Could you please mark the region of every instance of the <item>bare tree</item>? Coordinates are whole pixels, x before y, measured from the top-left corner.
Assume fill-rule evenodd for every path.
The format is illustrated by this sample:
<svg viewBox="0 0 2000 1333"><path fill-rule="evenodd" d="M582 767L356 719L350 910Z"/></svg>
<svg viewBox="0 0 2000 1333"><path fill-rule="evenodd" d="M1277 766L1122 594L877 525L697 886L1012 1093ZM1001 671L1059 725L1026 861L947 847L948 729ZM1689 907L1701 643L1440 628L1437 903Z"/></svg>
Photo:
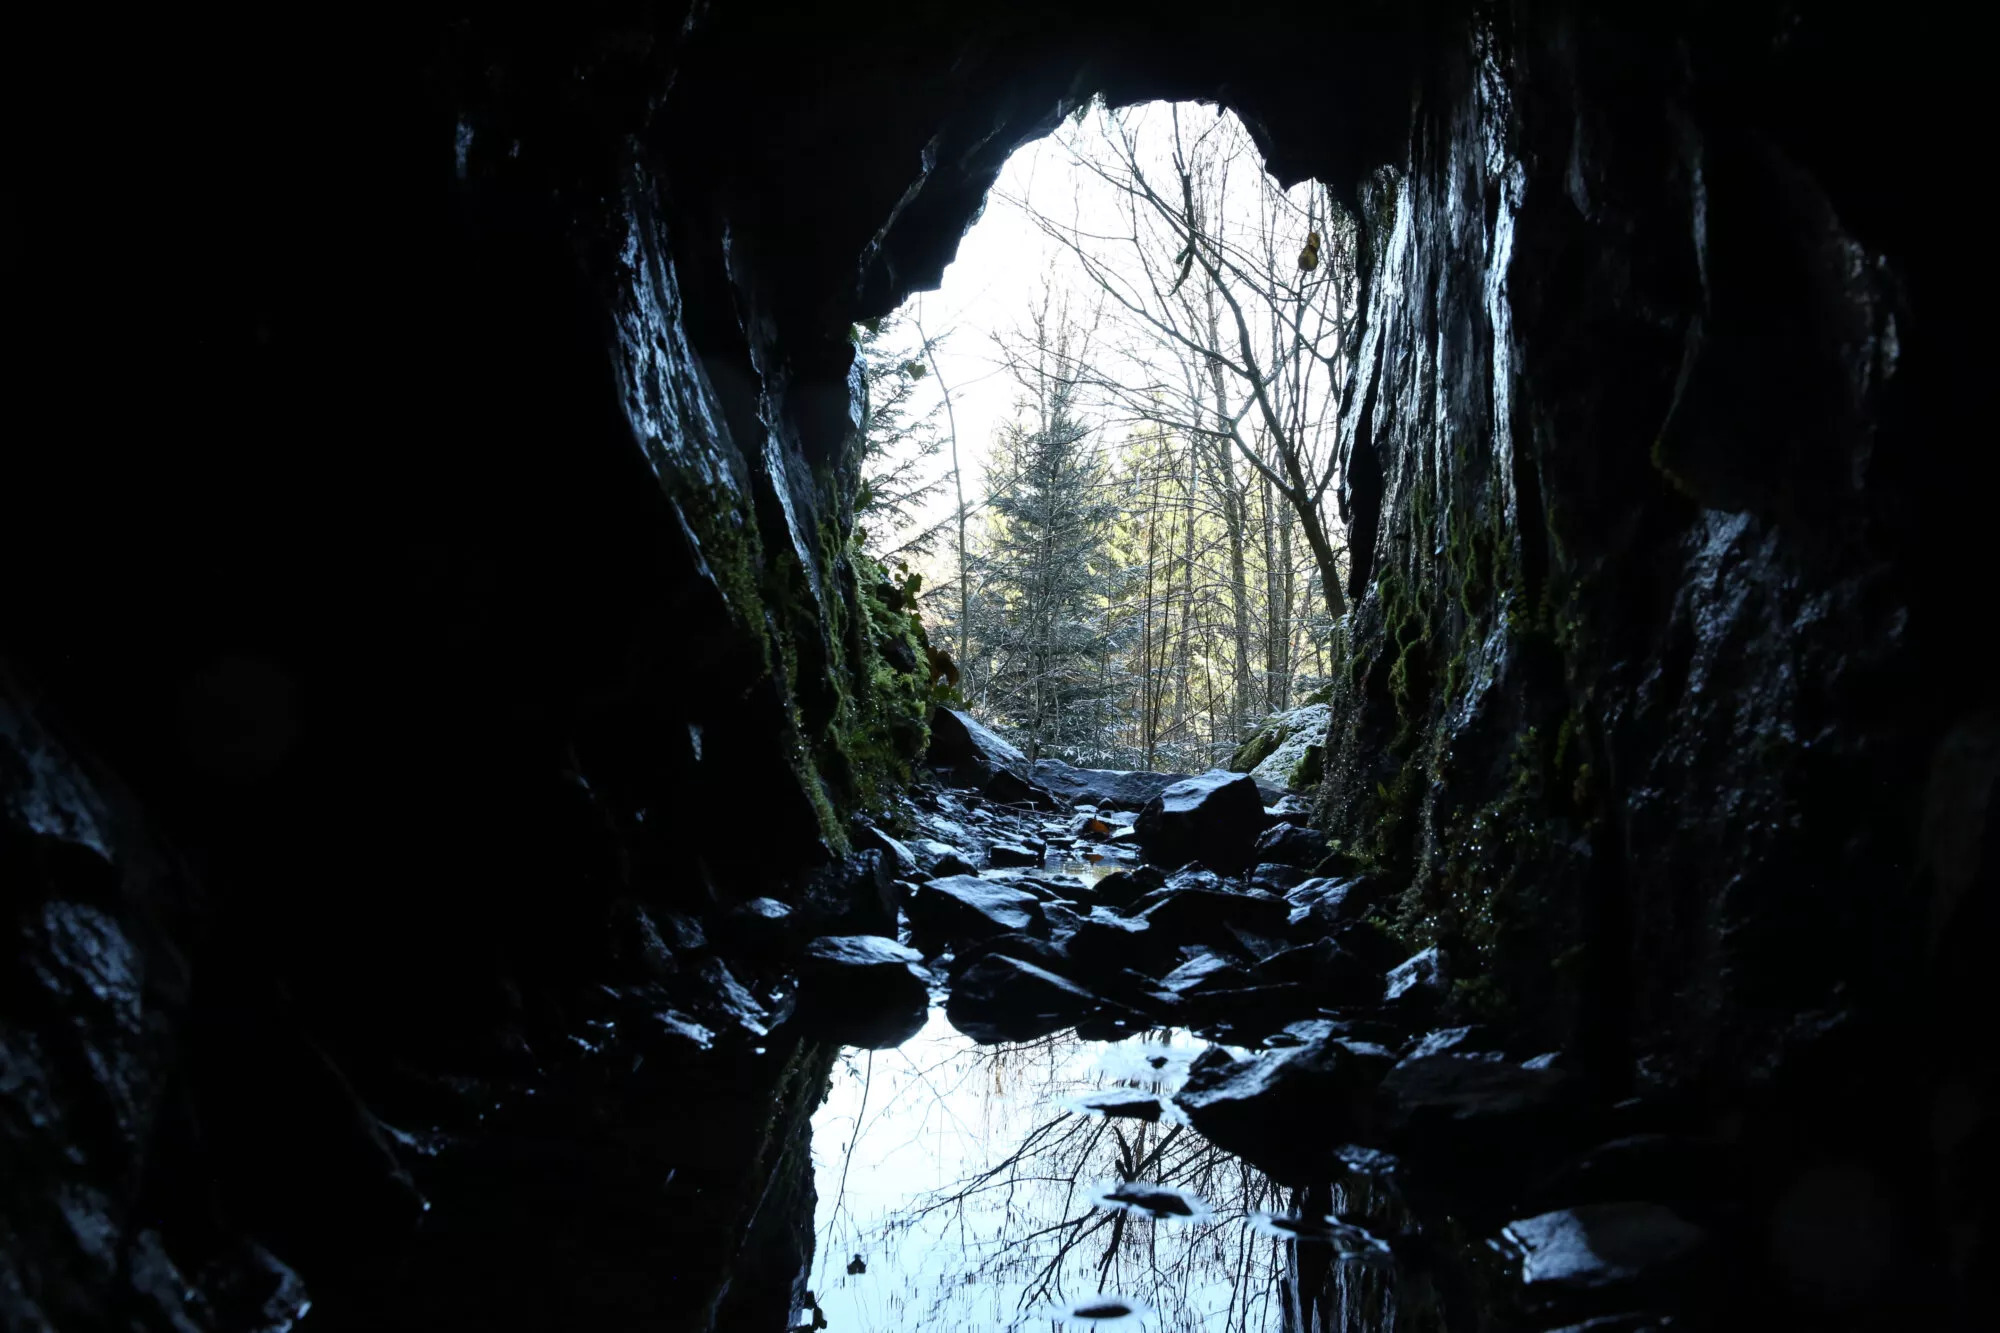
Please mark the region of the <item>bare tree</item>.
<svg viewBox="0 0 2000 1333"><path fill-rule="evenodd" d="M1356 309L1353 225L1320 188L1285 193L1262 172L1247 134L1232 117L1216 112L1190 131L1178 107L1103 112L1064 131L1063 143L1083 171L1123 200L1124 233L1089 232L1079 221L1028 210L1043 231L1066 248L1124 325L1123 361L1115 365L1102 357L1087 371L1093 385L1139 420L1152 422L1214 444L1227 507L1240 540L1246 496L1230 479L1238 457L1286 504L1311 553L1328 615L1345 614L1340 567L1344 549L1325 504L1336 473L1332 426L1348 371Z"/></svg>

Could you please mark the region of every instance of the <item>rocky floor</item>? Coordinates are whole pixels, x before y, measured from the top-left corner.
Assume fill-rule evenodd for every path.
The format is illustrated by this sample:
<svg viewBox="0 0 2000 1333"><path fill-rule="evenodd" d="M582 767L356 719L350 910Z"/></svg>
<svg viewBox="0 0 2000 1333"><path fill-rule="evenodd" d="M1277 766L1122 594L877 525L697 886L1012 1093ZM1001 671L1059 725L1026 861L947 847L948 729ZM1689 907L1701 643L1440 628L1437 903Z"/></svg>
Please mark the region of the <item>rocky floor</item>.
<svg viewBox="0 0 2000 1333"><path fill-rule="evenodd" d="M799 1012L820 1033L853 1046L893 1047L918 1030L934 997L942 996L951 1025L980 1043L1019 1043L1067 1030L1105 1041L1175 1029L1211 1040L1166 1103L1138 1088L1111 1091L1084 1112L1153 1122L1167 1114L1291 1189L1300 1263L1325 1265L1387 1249L1426 1295L1406 1303L1395 1327L1639 1328L1709 1326L1717 1296L1755 1280L1731 1260L1756 1248L1730 1238L1732 1146L1668 1104L1600 1097L1562 1052L1518 1049L1505 1033L1461 1020L1437 950L1406 958L1374 911L1390 887L1358 874L1308 826L1295 798L1270 803L1248 776L1070 773L1069 799L1015 789L1007 802L952 784L917 789L883 826L857 827L862 862L888 871L895 932L819 936L804 946ZM1377 1200L1367 1216L1312 1210L1338 1184L1341 1198Z"/></svg>

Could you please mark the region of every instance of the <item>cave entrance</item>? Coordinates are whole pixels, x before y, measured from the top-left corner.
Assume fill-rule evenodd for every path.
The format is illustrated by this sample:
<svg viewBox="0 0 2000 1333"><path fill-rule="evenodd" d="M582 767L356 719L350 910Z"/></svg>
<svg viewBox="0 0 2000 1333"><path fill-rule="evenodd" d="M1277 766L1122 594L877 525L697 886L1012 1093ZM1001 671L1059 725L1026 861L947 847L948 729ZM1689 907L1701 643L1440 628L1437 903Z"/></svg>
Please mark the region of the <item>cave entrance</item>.
<svg viewBox="0 0 2000 1333"><path fill-rule="evenodd" d="M1356 225L1324 185L1309 179L1287 189L1268 173L1243 121L1214 104L1157 102L1113 108L1099 98L1011 156L939 286L855 332L869 392L859 521L870 551L904 578L921 580L917 603L933 638L956 657L964 701L1028 754L1091 767L1195 772L1238 759L1271 715L1311 705L1329 679L1332 624L1344 612L1345 532L1335 511L1335 428L1348 379L1357 320Z"/></svg>
<svg viewBox="0 0 2000 1333"><path fill-rule="evenodd" d="M857 523L867 548L913 595L932 643L954 655L964 708L1030 757L1146 777L1303 759L1318 738L1269 721L1321 714L1346 568L1334 435L1349 376L1358 306L1356 225L1321 182L1278 183L1239 117L1212 104L1158 101L1115 108L1098 99L1010 157L938 286L853 332L867 389ZM1371 1236L1314 1239L1365 1266L1339 1279L1297 1272L1287 1255L1293 1196L1266 1171L1192 1133L1172 1103L1204 1043L1187 1032L1112 1021L1034 1038L984 1024L975 942L962 941L950 1003L896 1049L843 1051L812 1129L818 1195L812 1308L833 1327L882 1327L914 1311L922 1327L1010 1327L1024 1318L1088 1327L1294 1327L1305 1306L1356 1310L1390 1290ZM1137 886L1133 806L1084 804L1055 818L948 789L924 793L906 810L915 847L986 847L973 894L1016 895L1040 873L1081 905L1114 879ZM1177 983L1207 967L1244 985L1247 974L1200 950ZM1308 1201L1323 1213L1367 1204L1338 1192ZM1302 776L1272 772L1268 800Z"/></svg>

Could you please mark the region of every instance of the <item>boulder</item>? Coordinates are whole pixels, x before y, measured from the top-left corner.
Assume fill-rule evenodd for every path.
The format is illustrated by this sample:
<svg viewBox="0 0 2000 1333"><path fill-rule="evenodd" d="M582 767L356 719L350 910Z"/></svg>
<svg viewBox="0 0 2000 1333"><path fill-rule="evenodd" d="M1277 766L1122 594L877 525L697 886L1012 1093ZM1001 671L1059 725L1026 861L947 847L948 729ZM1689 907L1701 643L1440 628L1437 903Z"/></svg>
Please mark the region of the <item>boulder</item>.
<svg viewBox="0 0 2000 1333"><path fill-rule="evenodd" d="M803 922L816 932L830 934L865 934L892 937L896 934L903 891L891 871L889 860L880 850L866 849L849 855L809 875L795 901Z"/></svg>
<svg viewBox="0 0 2000 1333"><path fill-rule="evenodd" d="M1062 802L1032 775L1034 766L1019 749L963 711L940 706L933 711L928 759L931 767L947 774L954 781L1003 803L1022 803L1060 810Z"/></svg>
<svg viewBox="0 0 2000 1333"><path fill-rule="evenodd" d="M1214 952L1202 951L1176 967L1161 980L1160 988L1179 996L1207 989L1239 987L1250 984L1249 974L1232 960Z"/></svg>
<svg viewBox="0 0 2000 1333"><path fill-rule="evenodd" d="M1556 1308L1575 1307L1613 1297L1622 1302L1638 1297L1666 1294L1682 1287L1689 1267L1705 1247L1708 1233L1665 1206L1654 1202L1621 1201L1554 1211L1507 1223L1501 1234L1502 1249L1517 1261L1524 1294L1531 1305Z"/></svg>
<svg viewBox="0 0 2000 1333"><path fill-rule="evenodd" d="M1047 932L1039 898L1026 890L966 874L937 878L919 886L908 907L913 933L925 948L963 940L979 940L1010 932L1041 934Z"/></svg>
<svg viewBox="0 0 2000 1333"><path fill-rule="evenodd" d="M1166 890L1158 891L1135 905L1128 915L1147 923L1153 939L1165 946L1200 946L1234 952L1244 951L1243 933L1275 940L1284 935L1289 918L1284 900L1260 892L1201 889Z"/></svg>
<svg viewBox="0 0 2000 1333"><path fill-rule="evenodd" d="M1298 795L1288 794L1275 801L1267 803L1266 812L1273 822L1310 825L1313 808Z"/></svg>
<svg viewBox="0 0 2000 1333"><path fill-rule="evenodd" d="M1296 1182L1333 1175L1333 1146L1362 1135L1368 1126L1374 1087L1390 1061L1373 1048L1331 1037L1238 1061L1205 1053L1192 1064L1184 1085L1174 1099L1195 1129L1211 1142L1283 1181Z"/></svg>
<svg viewBox="0 0 2000 1333"><path fill-rule="evenodd" d="M1330 850L1323 835L1316 830L1293 823L1279 823L1267 829L1256 838L1253 844L1254 861L1261 863L1274 863L1310 870L1326 858Z"/></svg>
<svg viewBox="0 0 2000 1333"><path fill-rule="evenodd" d="M1285 891L1283 895L1289 906L1288 918L1295 934L1311 937L1333 932L1361 917L1370 903L1371 895L1365 892L1364 881L1317 877L1307 879Z"/></svg>
<svg viewBox="0 0 2000 1333"><path fill-rule="evenodd" d="M1499 1034L1483 1025L1462 1025L1431 1031L1414 1040L1402 1053L1405 1059L1451 1052L1477 1053L1500 1050L1502 1046Z"/></svg>
<svg viewBox="0 0 2000 1333"><path fill-rule="evenodd" d="M924 872L911 848L864 819L855 819L850 826L850 840L857 850L877 850L886 858L891 872L895 877L909 879Z"/></svg>
<svg viewBox="0 0 2000 1333"><path fill-rule="evenodd" d="M1580 1106L1576 1081L1565 1071L1547 1062L1516 1063L1498 1052L1452 1051L1403 1058L1385 1077L1378 1092L1377 1114L1392 1147L1437 1168L1473 1160L1519 1172L1538 1169L1545 1153L1557 1149L1573 1130Z"/></svg>
<svg viewBox="0 0 2000 1333"><path fill-rule="evenodd" d="M1082 976L1088 976L1121 970L1128 967L1143 967L1161 956L1161 946L1152 938L1150 925L1143 920L1122 917L1104 908L1097 908L1081 920L1065 946Z"/></svg>
<svg viewBox="0 0 2000 1333"><path fill-rule="evenodd" d="M1283 895L1309 879L1308 872L1291 865L1276 863L1260 863L1253 866L1247 876L1250 886Z"/></svg>
<svg viewBox="0 0 2000 1333"><path fill-rule="evenodd" d="M759 897L740 904L728 911L715 926L720 945L730 953L761 960L780 958L789 954L797 942L799 924L791 906L772 898Z"/></svg>
<svg viewBox="0 0 2000 1333"><path fill-rule="evenodd" d="M1224 986L1194 990L1182 996L1178 1011L1180 1024L1196 1028L1216 1039L1244 1046L1264 1044L1264 1039L1302 1012L1311 1012L1316 999L1306 985L1295 983Z"/></svg>
<svg viewBox="0 0 2000 1333"><path fill-rule="evenodd" d="M1331 939L1322 939L1289 948L1261 960L1249 971L1254 985L1295 984L1304 987L1313 1004L1335 1006L1364 1004L1375 1000L1380 983L1379 975Z"/></svg>
<svg viewBox="0 0 2000 1333"><path fill-rule="evenodd" d="M918 951L878 935L821 936L807 944L799 959L799 1002L796 1013L799 1026L818 1038L874 1049L892 1048L911 1038L923 1026L929 1009L929 979Z"/></svg>
<svg viewBox="0 0 2000 1333"><path fill-rule="evenodd" d="M991 844L988 849L988 864L994 867L1015 867L1019 868L1038 867L1042 864L1044 851L1022 842L1000 841Z"/></svg>
<svg viewBox="0 0 2000 1333"><path fill-rule="evenodd" d="M1448 997L1449 989L1438 948L1434 945L1405 960L1386 975L1382 997L1385 1002L1402 1008L1428 1010L1436 1008Z"/></svg>
<svg viewBox="0 0 2000 1333"><path fill-rule="evenodd" d="M1214 770L1173 784L1145 806L1133 827L1147 860L1159 866L1177 866L1196 861L1228 874L1239 873L1253 862L1252 846L1267 824L1263 799L1254 781L1243 775Z"/></svg>
<svg viewBox="0 0 2000 1333"><path fill-rule="evenodd" d="M946 1013L954 1028L982 1044L1030 1040L1073 1025L1099 1012L1107 1003L1076 983L1034 964L995 951L960 970L951 988Z"/></svg>
<svg viewBox="0 0 2000 1333"><path fill-rule="evenodd" d="M956 952L951 971L953 986L963 971L987 956L1000 955L1031 963L1065 976L1071 971L1072 963L1064 947L1050 940L1022 933L1015 932L997 935L975 942L967 942Z"/></svg>
<svg viewBox="0 0 2000 1333"><path fill-rule="evenodd" d="M1332 710L1328 704L1316 703L1273 714L1234 753L1229 766L1238 772L1246 771L1267 786L1280 792L1300 789L1321 780L1321 746L1328 730Z"/></svg>
<svg viewBox="0 0 2000 1333"><path fill-rule="evenodd" d="M919 838L907 845L916 859L921 872L929 876L940 877L975 874L978 868L954 846L936 839Z"/></svg>
<svg viewBox="0 0 2000 1333"><path fill-rule="evenodd" d="M1084 918L1068 903L1058 901L1043 903L1043 916L1052 938L1063 940L1070 938L1081 925Z"/></svg>
<svg viewBox="0 0 2000 1333"><path fill-rule="evenodd" d="M1119 870L1101 877L1086 889L1086 898L1095 905L1115 909L1127 908L1144 896L1149 891L1132 872Z"/></svg>
<svg viewBox="0 0 2000 1333"><path fill-rule="evenodd" d="M1031 776L1041 785L1072 802L1093 804L1101 810L1139 810L1173 784L1184 779L1188 775L1147 772L1077 768L1060 761L1043 759L1032 764Z"/></svg>

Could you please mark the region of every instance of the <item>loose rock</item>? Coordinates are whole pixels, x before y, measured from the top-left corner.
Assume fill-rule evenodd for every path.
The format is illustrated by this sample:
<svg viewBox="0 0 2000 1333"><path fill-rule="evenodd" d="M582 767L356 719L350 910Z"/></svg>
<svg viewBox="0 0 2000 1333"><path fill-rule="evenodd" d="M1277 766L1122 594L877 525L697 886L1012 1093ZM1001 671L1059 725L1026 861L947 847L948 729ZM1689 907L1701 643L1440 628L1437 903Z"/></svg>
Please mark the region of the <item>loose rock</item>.
<svg viewBox="0 0 2000 1333"><path fill-rule="evenodd" d="M1027 891L966 874L935 879L919 887L908 908L913 933L927 948L959 940L977 940L1009 932L1044 933L1047 929L1038 897Z"/></svg>
<svg viewBox="0 0 2000 1333"><path fill-rule="evenodd" d="M1661 1204L1630 1201L1586 1206L1547 1213L1509 1223L1502 1232L1502 1244L1519 1259L1522 1285L1531 1302L1553 1304L1608 1290L1668 1286L1705 1243L1707 1233Z"/></svg>
<svg viewBox="0 0 2000 1333"><path fill-rule="evenodd" d="M1039 783L1072 802L1087 802L1103 810L1137 811L1174 783L1185 779L1186 775L1148 772L1076 768L1059 760L1039 760L1032 766L1031 775Z"/></svg>
<svg viewBox="0 0 2000 1333"><path fill-rule="evenodd" d="M1217 769L1173 784L1145 806L1134 826L1147 859L1157 865L1175 866L1197 861L1227 873L1239 873L1253 861L1252 846L1267 824L1262 795L1250 777Z"/></svg>
<svg viewBox="0 0 2000 1333"><path fill-rule="evenodd" d="M922 1028L929 1008L928 980L919 951L879 936L822 936L808 943L799 961L800 1020L813 1034L849 1045L879 1049L898 1046Z"/></svg>
<svg viewBox="0 0 2000 1333"><path fill-rule="evenodd" d="M977 960L956 975L947 1004L947 1017L960 1032L983 1044L1029 1040L1071 1026L1105 1007L1106 1002L1074 983L1037 965L995 952Z"/></svg>
<svg viewBox="0 0 2000 1333"><path fill-rule="evenodd" d="M1299 1179L1330 1173L1332 1145L1360 1136L1371 1118L1370 1097L1389 1060L1371 1049L1352 1047L1338 1037L1238 1061L1205 1053L1191 1065L1189 1075L1175 1101L1205 1138L1277 1177Z"/></svg>

